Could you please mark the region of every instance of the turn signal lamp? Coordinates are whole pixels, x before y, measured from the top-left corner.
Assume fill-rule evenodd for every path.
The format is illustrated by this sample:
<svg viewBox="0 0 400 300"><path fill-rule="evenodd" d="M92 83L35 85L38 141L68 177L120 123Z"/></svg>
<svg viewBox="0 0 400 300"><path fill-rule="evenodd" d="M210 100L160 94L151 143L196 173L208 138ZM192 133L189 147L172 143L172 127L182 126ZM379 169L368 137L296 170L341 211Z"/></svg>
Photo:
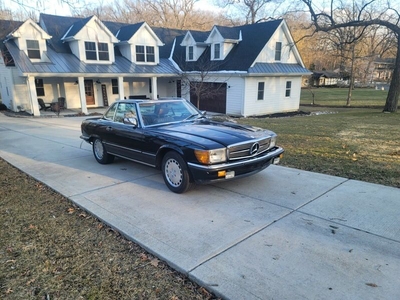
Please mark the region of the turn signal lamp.
<svg viewBox="0 0 400 300"><path fill-rule="evenodd" d="M196 157L198 161L204 164L212 164L216 163L225 162L226 160L226 150L227 149L223 148L222 149L204 150L195 150L194 152Z"/></svg>

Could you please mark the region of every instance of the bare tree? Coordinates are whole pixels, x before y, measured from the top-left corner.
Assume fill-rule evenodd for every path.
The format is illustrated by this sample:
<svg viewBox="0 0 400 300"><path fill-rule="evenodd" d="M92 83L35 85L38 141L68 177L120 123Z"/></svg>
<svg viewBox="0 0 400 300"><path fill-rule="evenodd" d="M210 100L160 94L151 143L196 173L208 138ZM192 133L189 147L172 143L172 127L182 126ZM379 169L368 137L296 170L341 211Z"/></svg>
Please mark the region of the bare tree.
<svg viewBox="0 0 400 300"><path fill-rule="evenodd" d="M234 13L238 14L240 19L244 19L244 24L252 24L257 23L261 21L269 19L275 16L278 10L283 2L283 0L218 0L217 2L220 7L228 8L232 8Z"/></svg>
<svg viewBox="0 0 400 300"><path fill-rule="evenodd" d="M122 0L116 1L111 5L102 5L88 6L76 13L77 16L89 16L94 14L103 20L106 20L125 23L136 23L144 21L151 26L187 30L209 30L217 23L221 25L227 24L228 20L220 13L196 9L196 4L199 0Z"/></svg>
<svg viewBox="0 0 400 300"><path fill-rule="evenodd" d="M196 62L189 62L185 60L184 54L175 54L174 59L182 69L186 71L182 73L177 73L181 80L181 86L184 93L190 93L190 97L191 101L197 108L201 109L202 103L205 99L218 99L220 95L226 91L227 83L230 77L226 77L226 73L221 79L215 72L223 66L224 62L222 61L211 61L209 58L209 52L207 49ZM215 106L219 106L215 102Z"/></svg>
<svg viewBox="0 0 400 300"><path fill-rule="evenodd" d="M343 20L339 18L341 12L343 7L343 1L330 0L330 5L328 9L318 9L313 0L300 0L305 4L309 11L313 25L316 31L320 31L329 32L341 28L350 28L354 27L361 28L366 28L375 25L388 28L395 34L397 41L397 49L396 60L392 78L390 85L388 94L383 112L397 112L400 90L400 37L400 14L398 10L391 5L390 1L382 3L377 0L371 0L367 2L361 1L358 4L355 0L353 1L355 13L351 20Z"/></svg>

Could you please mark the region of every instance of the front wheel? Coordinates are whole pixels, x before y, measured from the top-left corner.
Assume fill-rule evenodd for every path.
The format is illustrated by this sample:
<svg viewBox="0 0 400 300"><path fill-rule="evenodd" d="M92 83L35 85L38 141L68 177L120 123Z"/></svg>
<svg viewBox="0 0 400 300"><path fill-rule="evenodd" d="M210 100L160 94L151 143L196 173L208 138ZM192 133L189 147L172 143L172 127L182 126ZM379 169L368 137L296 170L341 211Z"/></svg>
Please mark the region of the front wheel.
<svg viewBox="0 0 400 300"><path fill-rule="evenodd" d="M167 186L172 192L179 193L183 193L187 191L191 186L190 178L186 162L183 159L177 152L171 151L164 156L162 163L162 172L164 181Z"/></svg>
<svg viewBox="0 0 400 300"><path fill-rule="evenodd" d="M107 164L112 163L114 159L114 155L108 154L107 150L105 149L104 145L100 139L96 138L95 138L93 142L93 153L96 160L101 164Z"/></svg>

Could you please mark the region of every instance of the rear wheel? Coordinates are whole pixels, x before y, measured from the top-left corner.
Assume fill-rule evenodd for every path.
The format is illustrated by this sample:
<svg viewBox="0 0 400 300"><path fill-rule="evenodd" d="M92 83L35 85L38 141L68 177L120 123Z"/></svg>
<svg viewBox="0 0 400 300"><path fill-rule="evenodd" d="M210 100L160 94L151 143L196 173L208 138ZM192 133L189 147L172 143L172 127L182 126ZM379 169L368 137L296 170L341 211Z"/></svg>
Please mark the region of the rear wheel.
<svg viewBox="0 0 400 300"><path fill-rule="evenodd" d="M93 153L96 160L101 164L107 164L112 163L114 159L114 155L108 154L108 153L104 146L102 142L99 138L95 138L93 142Z"/></svg>
<svg viewBox="0 0 400 300"><path fill-rule="evenodd" d="M162 163L162 172L165 183L169 189L173 192L178 193L183 193L187 191L191 186L190 178L186 162L183 159L177 152L171 151L164 156Z"/></svg>

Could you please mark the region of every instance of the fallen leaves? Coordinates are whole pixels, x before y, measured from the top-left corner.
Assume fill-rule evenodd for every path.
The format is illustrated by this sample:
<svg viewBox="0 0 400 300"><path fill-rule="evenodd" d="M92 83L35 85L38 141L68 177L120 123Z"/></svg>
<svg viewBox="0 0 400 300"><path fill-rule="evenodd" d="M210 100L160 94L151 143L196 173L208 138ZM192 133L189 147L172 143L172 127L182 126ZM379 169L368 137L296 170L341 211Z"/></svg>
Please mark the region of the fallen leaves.
<svg viewBox="0 0 400 300"><path fill-rule="evenodd" d="M157 258L153 258L150 262L151 265L155 267L158 267L158 265L160 262Z"/></svg>

